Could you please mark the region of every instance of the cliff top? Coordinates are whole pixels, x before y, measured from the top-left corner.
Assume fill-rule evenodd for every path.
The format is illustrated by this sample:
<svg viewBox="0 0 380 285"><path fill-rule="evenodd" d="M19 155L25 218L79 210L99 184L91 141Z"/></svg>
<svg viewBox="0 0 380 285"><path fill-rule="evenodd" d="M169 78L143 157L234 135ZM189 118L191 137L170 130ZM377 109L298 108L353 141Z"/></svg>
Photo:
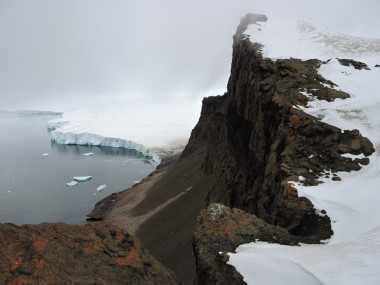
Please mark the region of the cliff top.
<svg viewBox="0 0 380 285"><path fill-rule="evenodd" d="M355 37L339 33L312 19L308 18L283 18L252 14L248 14L243 19L238 29L237 34L241 34L243 38L249 38L252 43L258 43L262 45L262 52L264 57L273 58L295 58L304 60L313 59L328 60L335 57L342 58L355 58L356 60L377 61L378 64L380 53L380 39L373 39L369 38Z"/></svg>
<svg viewBox="0 0 380 285"><path fill-rule="evenodd" d="M325 245L290 247L259 242L240 246L237 250L237 254L231 254L229 264L234 265L243 276L245 281L263 284L284 284L284 279L290 284L300 283L317 284L354 284L361 283L372 284L380 279L379 265L380 255L379 247L380 241L380 194L377 190L380 182L380 156L378 151L380 146L380 94L379 90L380 66L380 39L373 39L354 37L338 33L311 19L292 19L268 17L249 14L243 18L235 36L235 45L242 41L248 41L258 48L258 53L265 60L269 60L280 65L290 62L303 62L316 58L318 75L330 82L322 84L331 92L342 91L350 95L348 99L336 99L332 102L321 100L315 96L316 89L299 88L299 94L307 96L308 102L303 106L296 105L295 108L308 114L320 121L337 127L343 130L356 129L364 136L368 137L375 147L375 153L370 156L370 164L358 172L353 173L341 172L334 174L328 168L319 180L324 183L314 186L303 186L304 177L298 176L298 182L292 183L300 196L308 197L318 210L326 210L332 222L333 236ZM354 160L364 158L364 155L342 154ZM339 179L330 180L333 175L339 175ZM282 268L282 273L272 268ZM309 155L310 160L316 155ZM282 74L288 76L293 74Z"/></svg>

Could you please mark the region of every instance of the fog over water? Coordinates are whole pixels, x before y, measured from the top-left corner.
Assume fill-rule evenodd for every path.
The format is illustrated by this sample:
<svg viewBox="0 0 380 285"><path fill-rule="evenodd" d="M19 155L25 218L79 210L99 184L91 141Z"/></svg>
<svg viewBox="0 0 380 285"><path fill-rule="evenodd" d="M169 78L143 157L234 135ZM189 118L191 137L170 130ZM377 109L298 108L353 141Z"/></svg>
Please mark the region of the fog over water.
<svg viewBox="0 0 380 285"><path fill-rule="evenodd" d="M17 0L0 0L0 109L32 109L61 111L76 102L83 103L123 97L146 99L146 103L172 101L176 100L194 102L205 96L220 93L225 90L229 74L232 49L232 36L241 17L248 12L311 17L340 32L357 36L380 37L380 4L379 0L349 1L312 0L308 1L219 1L173 1L83 0Z"/></svg>

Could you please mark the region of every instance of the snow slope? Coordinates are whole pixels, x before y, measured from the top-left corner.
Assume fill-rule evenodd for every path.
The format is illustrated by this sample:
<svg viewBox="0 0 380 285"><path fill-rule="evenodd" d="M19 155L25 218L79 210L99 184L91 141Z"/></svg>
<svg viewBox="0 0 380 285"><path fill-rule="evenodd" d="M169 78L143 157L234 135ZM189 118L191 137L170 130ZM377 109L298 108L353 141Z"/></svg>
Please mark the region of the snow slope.
<svg viewBox="0 0 380 285"><path fill-rule="evenodd" d="M258 242L239 246L234 253L230 253L230 264L236 267L248 284L380 284L380 126L380 68L374 66L380 64L380 40L352 37L333 32L315 21L302 19L282 19L268 17L268 21L249 25L245 33L251 41L263 44L263 55L273 59L290 57L304 59L316 58L330 61L318 70L321 75L338 85L338 88L350 94L351 98L344 100L338 99L331 103L323 101L312 101L304 111L315 116L323 117L323 121L343 129L357 129L373 143L376 151L370 158L370 164L357 172L338 174L343 180L338 182L325 179L320 186L306 187L298 183L294 183L300 194L310 199L317 209L326 210L332 221L334 236L323 245L304 245L296 247ZM335 58L351 58L366 63L371 70L357 70L352 67L342 66Z"/></svg>
<svg viewBox="0 0 380 285"><path fill-rule="evenodd" d="M122 147L136 150L150 157L157 162L160 160L157 154L163 149L167 149L174 150L183 148L186 144L192 129L195 125L199 116L201 103L194 100L189 102L175 101L170 102L148 101L143 97L139 98L112 98L107 102L89 102L84 105L77 105L66 110L60 118L55 119L49 122L48 127L50 132L51 140L59 144L72 144Z"/></svg>

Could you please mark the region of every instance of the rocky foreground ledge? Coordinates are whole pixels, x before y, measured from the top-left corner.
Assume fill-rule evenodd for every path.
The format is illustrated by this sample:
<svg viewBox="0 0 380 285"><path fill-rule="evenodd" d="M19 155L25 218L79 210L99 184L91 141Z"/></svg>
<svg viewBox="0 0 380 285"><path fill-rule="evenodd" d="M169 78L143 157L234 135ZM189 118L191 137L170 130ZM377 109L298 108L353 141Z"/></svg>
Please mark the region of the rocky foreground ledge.
<svg viewBox="0 0 380 285"><path fill-rule="evenodd" d="M143 248L140 241L123 230L115 226L96 223L85 226L78 226L59 223L55 224L25 225L20 227L10 224L0 225L0 284L178 284L170 271L163 266Z"/></svg>

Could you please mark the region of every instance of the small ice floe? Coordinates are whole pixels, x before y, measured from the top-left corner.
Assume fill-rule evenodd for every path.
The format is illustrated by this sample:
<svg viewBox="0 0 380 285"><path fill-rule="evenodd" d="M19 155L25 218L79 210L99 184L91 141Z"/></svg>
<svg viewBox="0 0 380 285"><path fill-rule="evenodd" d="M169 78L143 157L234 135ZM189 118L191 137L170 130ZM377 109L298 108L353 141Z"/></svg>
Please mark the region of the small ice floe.
<svg viewBox="0 0 380 285"><path fill-rule="evenodd" d="M87 152L89 153L84 153L83 156L92 156L95 154L92 152Z"/></svg>
<svg viewBox="0 0 380 285"><path fill-rule="evenodd" d="M99 191L105 190L104 189L108 186L105 184L101 184L103 185L98 186L96 190Z"/></svg>
<svg viewBox="0 0 380 285"><path fill-rule="evenodd" d="M75 186L79 183L78 182L73 180L74 181L72 181L68 183L66 183L68 187L69 186L70 187Z"/></svg>
<svg viewBox="0 0 380 285"><path fill-rule="evenodd" d="M12 192L10 191L12 190L8 190L8 193Z"/></svg>
<svg viewBox="0 0 380 285"><path fill-rule="evenodd" d="M126 165L130 162L128 160L124 160L122 163L124 165Z"/></svg>
<svg viewBox="0 0 380 285"><path fill-rule="evenodd" d="M43 153L42 156L45 157L49 155L48 153Z"/></svg>
<svg viewBox="0 0 380 285"><path fill-rule="evenodd" d="M92 179L92 176L76 176L78 177L73 177L73 181L74 180L78 182L84 182Z"/></svg>

